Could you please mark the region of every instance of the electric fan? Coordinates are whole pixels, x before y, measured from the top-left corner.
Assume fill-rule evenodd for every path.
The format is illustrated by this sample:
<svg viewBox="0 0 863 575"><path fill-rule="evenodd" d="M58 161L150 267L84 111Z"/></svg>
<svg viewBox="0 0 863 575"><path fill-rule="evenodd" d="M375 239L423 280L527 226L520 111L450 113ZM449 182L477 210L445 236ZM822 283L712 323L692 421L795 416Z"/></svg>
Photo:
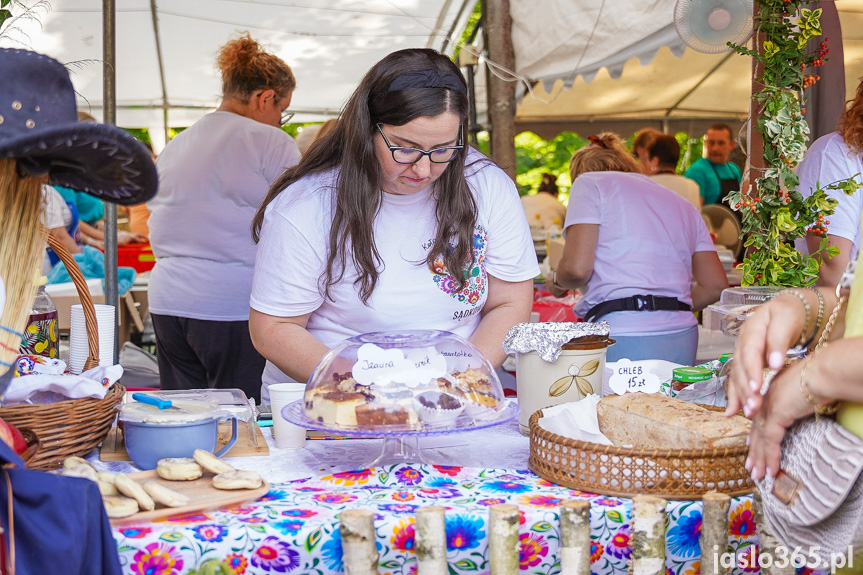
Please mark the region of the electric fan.
<svg viewBox="0 0 863 575"><path fill-rule="evenodd" d="M674 10L674 25L679 36L686 45L699 52L714 54L729 51L728 42L739 44L746 40L751 33L753 25L753 0L677 0Z"/></svg>

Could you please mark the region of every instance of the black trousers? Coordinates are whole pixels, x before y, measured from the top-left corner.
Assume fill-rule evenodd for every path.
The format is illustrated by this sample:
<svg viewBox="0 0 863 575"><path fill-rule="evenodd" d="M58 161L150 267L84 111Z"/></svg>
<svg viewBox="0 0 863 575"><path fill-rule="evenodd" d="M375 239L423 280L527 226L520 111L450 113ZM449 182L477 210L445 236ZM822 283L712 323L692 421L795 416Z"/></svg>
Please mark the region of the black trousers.
<svg viewBox="0 0 863 575"><path fill-rule="evenodd" d="M213 321L152 314L162 389L170 389L239 388L249 397L254 398L260 404L261 381L265 360L254 347L251 340L248 321Z"/></svg>

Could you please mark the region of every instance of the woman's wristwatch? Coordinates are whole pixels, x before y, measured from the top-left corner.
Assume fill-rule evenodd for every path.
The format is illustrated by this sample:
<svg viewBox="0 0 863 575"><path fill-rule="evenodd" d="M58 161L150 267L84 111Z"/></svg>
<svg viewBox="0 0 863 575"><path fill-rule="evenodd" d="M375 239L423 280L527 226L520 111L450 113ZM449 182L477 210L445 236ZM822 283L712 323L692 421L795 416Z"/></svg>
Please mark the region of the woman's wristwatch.
<svg viewBox="0 0 863 575"><path fill-rule="evenodd" d="M568 288L564 287L557 283L556 278L556 270L552 270L552 285L556 288L563 291L568 291Z"/></svg>

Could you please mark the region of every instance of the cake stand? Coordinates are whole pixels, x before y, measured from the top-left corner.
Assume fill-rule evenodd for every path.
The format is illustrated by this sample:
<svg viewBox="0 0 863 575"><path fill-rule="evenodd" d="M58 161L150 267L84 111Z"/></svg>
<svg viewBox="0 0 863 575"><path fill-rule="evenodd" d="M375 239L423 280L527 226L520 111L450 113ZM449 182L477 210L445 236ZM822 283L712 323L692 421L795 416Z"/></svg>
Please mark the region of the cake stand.
<svg viewBox="0 0 863 575"><path fill-rule="evenodd" d="M324 431L340 435L383 439L382 447L379 455L372 461L361 466L362 469L395 464L420 463L446 465L453 465L452 461L440 462L429 461L419 450L419 437L471 431L499 425L512 420L518 416L518 405L506 399L497 409L471 416L462 414L454 421L443 424L425 424L419 428L401 425L369 427L329 426L307 417L304 411L304 401L298 400L285 406L280 414L287 421L308 430Z"/></svg>

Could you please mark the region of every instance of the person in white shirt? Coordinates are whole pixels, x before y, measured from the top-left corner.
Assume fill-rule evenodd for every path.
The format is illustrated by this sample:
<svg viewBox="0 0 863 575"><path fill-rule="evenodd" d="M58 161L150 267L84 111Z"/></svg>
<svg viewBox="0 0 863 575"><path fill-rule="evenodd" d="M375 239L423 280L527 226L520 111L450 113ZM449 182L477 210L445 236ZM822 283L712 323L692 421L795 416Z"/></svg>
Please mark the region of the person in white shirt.
<svg viewBox="0 0 863 575"><path fill-rule="evenodd" d="M50 235L60 241L71 254L80 253L81 247L78 242L80 236L77 231L78 222L72 213L71 209L54 187L46 184L42 186L43 209L40 215L40 220ZM51 256L54 251L47 247L42 266L42 274L47 275L51 270L55 262Z"/></svg>
<svg viewBox="0 0 863 575"><path fill-rule="evenodd" d="M703 204L703 199L700 194L700 188L696 182L676 173L676 167L678 163L680 154L680 147L675 137L671 135L661 134L654 137L648 148L647 172L652 180L670 189L685 199L700 211Z"/></svg>
<svg viewBox="0 0 863 575"><path fill-rule="evenodd" d="M280 381L306 382L321 358L341 340L372 331L430 329L449 331L468 339L498 368L506 357L500 345L512 326L529 320L534 279L539 270L515 185L501 169L467 144L469 102L465 79L450 59L428 48L395 51L372 67L349 99L334 130L309 148L298 166L277 180L254 220L253 233L259 242L251 300L250 327L254 344L269 361L263 378L265 402L267 385Z"/></svg>
<svg viewBox="0 0 863 575"><path fill-rule="evenodd" d="M296 83L290 67L246 35L227 43L219 52L218 65L222 73L223 100L217 111L208 114L173 139L156 160L160 181L159 194L148 204L150 241L157 260L149 281L149 303L154 325L162 389L219 388L240 388L250 397L258 399L264 360L251 343L248 325L248 303L257 248L250 235L250 223L273 181L299 161L300 153L293 139L280 128Z"/></svg>
<svg viewBox="0 0 863 575"><path fill-rule="evenodd" d="M556 177L552 174L544 173L540 185L536 194L521 196L521 203L530 226L540 224L544 230L553 224L555 219L559 220L558 224L561 228L566 215L566 206L558 200L558 188L556 182Z"/></svg>
<svg viewBox="0 0 863 575"><path fill-rule="evenodd" d="M839 121L838 131L822 136L811 145L796 171L799 178L797 191L805 197L810 196L820 183L822 189L832 183L854 177L858 183L863 179L863 80L860 81L854 99L849 102ZM816 285L835 288L850 260L856 257L861 245L860 223L863 206L863 190L859 190L849 196L840 190L826 190L827 195L839 202L833 214L828 217L827 234L828 246L839 247L839 254L833 258L823 257ZM812 254L818 252L823 236L808 233L804 239L798 239L794 246L803 253Z"/></svg>
<svg viewBox="0 0 863 575"><path fill-rule="evenodd" d="M606 133L589 138L591 144L573 154L570 167L573 182L564 230L565 244L563 255L556 270L546 281L550 290L557 298L570 289L580 290L585 296L574 306L576 315L589 321L607 320L616 343L606 352L609 361L627 358L632 360L661 359L687 365L694 363L698 343L697 321L693 313L718 300L722 290L728 286L724 271L701 215L689 202L643 175L639 165L615 134Z"/></svg>

